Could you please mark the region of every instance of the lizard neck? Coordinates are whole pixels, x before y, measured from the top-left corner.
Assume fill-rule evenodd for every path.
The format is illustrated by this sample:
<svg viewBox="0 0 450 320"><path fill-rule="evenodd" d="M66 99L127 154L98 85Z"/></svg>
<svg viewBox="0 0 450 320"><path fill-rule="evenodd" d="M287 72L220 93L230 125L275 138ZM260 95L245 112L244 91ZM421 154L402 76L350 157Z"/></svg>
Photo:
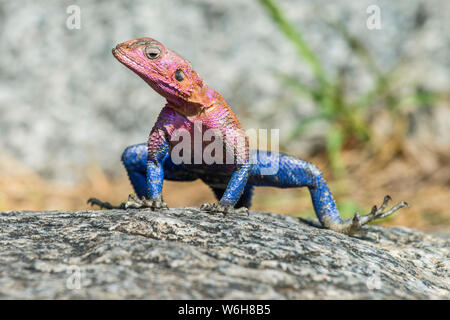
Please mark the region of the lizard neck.
<svg viewBox="0 0 450 320"><path fill-rule="evenodd" d="M169 107L187 118L197 116L201 114L209 111L213 109L217 106L219 101L223 100L220 94L215 91L204 84L202 87L197 87L188 98L166 98Z"/></svg>

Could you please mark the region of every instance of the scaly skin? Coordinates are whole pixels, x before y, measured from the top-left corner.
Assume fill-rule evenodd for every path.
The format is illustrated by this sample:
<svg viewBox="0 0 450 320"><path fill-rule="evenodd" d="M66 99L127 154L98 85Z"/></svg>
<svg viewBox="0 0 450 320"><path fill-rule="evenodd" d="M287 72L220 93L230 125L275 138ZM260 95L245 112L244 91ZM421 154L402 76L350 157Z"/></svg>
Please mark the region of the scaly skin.
<svg viewBox="0 0 450 320"><path fill-rule="evenodd" d="M129 201L117 207L93 198L87 201L105 208L134 208L149 207L155 209L167 207L161 197L163 180L182 181L191 181L200 179L210 186L219 202L201 205L203 210L226 213L238 211L246 211L250 206L254 186L272 186L281 188L308 187L316 214L323 227L347 234L355 234L361 226L376 219L390 215L408 204L403 202L384 212L390 197L386 196L380 208L374 207L369 215L361 216L357 213L352 219L344 220L340 217L334 199L319 169L311 163L285 154L255 150L249 150L248 139L234 113L221 95L206 85L186 60L157 41L150 38L142 38L118 44L112 51L114 56L122 63L137 74L167 101L149 135L148 143L130 146L123 152L122 159L137 196L130 196ZM176 137L178 129L188 130L192 138L196 131L202 134L209 129L217 130L223 138L233 136L233 139L223 139L223 164L217 163L209 164L201 157L197 160L194 146L191 147L190 163L174 163L172 153L178 143ZM269 176L262 171L272 165L278 165L278 170ZM226 162L226 155L235 155L233 163ZM203 148L207 147L210 141L201 141ZM269 155L269 162L262 155ZM250 161L252 156L257 161Z"/></svg>

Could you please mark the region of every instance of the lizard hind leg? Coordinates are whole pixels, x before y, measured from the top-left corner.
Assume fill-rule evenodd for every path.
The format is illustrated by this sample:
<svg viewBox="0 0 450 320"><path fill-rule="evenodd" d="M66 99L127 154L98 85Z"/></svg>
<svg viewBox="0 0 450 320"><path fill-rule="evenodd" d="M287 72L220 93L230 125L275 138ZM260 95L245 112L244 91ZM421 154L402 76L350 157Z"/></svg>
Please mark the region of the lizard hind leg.
<svg viewBox="0 0 450 320"><path fill-rule="evenodd" d="M408 207L409 209L409 204L407 202L403 201L394 206L385 212L388 202L393 199L388 195L386 195L381 206L378 209L376 205L372 207L372 209L370 213L366 215L360 216L358 212L355 213L354 217L337 224L331 224L330 229L346 234L351 235L361 233L357 231L363 226L377 219L380 219L391 215L400 209L404 207Z"/></svg>
<svg viewBox="0 0 450 320"><path fill-rule="evenodd" d="M147 150L147 144L141 143L142 144L131 145L124 150L121 157L122 162L125 167L127 174L135 192L140 201L140 199L144 198L146 187L146 172ZM134 206L131 203L135 197L131 196L127 202L123 202L119 205L112 205L111 203L94 198L88 199L87 203L92 206L96 205L103 209L125 209L128 202L128 207L138 207L143 205L136 202Z"/></svg>
<svg viewBox="0 0 450 320"><path fill-rule="evenodd" d="M388 216L400 209L409 205L405 202L401 202L385 212L387 205L391 198L386 196L380 208L374 207L369 215L360 216L357 212L354 217L350 219L343 220L338 211L335 201L321 172L314 164L295 157L284 154L273 154L277 156L279 162L278 171L272 175L261 175L261 171L262 163L253 167L252 176L255 184L263 186L270 186L282 188L305 187L309 189L316 215L323 227L342 233L350 235L356 234L358 229L369 222Z"/></svg>
<svg viewBox="0 0 450 320"><path fill-rule="evenodd" d="M146 142L140 144L132 145L128 147L123 151L121 159L124 166L127 172L129 179L138 198L144 198L146 193L146 188L147 184L146 179L147 169L146 167L148 154Z"/></svg>
<svg viewBox="0 0 450 320"><path fill-rule="evenodd" d="M130 209L151 208L152 210L159 209L168 208L165 202L161 200L150 200L144 199L146 198L141 199L132 194L128 195L128 201L124 202L117 206L112 205L108 202L104 202L96 198L92 198L88 199L87 203L92 205L97 205L101 208L108 209L127 209L132 208Z"/></svg>
<svg viewBox="0 0 450 320"><path fill-rule="evenodd" d="M89 204L92 206L96 205L100 207L102 209L125 209L125 203L121 203L120 205L116 206L113 205L108 202L105 202L100 200L96 198L90 198L87 200L87 204Z"/></svg>

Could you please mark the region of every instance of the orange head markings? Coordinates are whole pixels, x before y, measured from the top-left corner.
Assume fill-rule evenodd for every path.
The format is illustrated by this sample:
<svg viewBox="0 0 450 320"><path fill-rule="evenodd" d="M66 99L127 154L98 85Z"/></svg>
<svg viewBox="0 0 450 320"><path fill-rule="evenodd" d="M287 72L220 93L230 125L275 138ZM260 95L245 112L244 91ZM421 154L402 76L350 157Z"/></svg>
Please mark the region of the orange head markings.
<svg viewBox="0 0 450 320"><path fill-rule="evenodd" d="M190 63L175 52L167 48L158 41L151 38L140 38L119 44L112 50L113 55L123 64L133 71L146 81L151 87L171 103L177 105L189 103L199 103L198 97L203 95L205 89L202 80L192 68ZM201 104L207 103L207 101L201 101Z"/></svg>

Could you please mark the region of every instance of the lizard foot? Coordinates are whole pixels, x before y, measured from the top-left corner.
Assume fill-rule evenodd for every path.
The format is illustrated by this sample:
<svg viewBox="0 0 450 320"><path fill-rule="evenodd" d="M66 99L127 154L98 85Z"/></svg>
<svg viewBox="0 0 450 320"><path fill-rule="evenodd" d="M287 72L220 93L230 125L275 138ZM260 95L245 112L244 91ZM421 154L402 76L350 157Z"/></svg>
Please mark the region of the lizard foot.
<svg viewBox="0 0 450 320"><path fill-rule="evenodd" d="M386 195L380 208L377 208L377 205L373 206L371 211L368 215L360 216L358 212L355 213L354 217L346 220L341 223L331 223L328 227L333 230L339 232L349 235L357 234L363 232L357 232L359 228L377 219L383 218L393 214L398 210L404 207L409 207L407 202L403 201L394 206L389 210L385 212L388 202L393 199L388 195Z"/></svg>
<svg viewBox="0 0 450 320"><path fill-rule="evenodd" d="M168 209L168 207L166 203L161 200L154 200L140 199L131 193L128 198L128 200L124 205L125 208L133 208L137 209L142 208L151 208L152 210L159 209Z"/></svg>
<svg viewBox="0 0 450 320"><path fill-rule="evenodd" d="M200 209L208 212L212 212L223 213L223 215L226 215L230 213L232 214L237 213L237 214L244 213L249 214L248 212L248 208L244 207L238 208L234 208L233 206L229 205L221 205L218 203L204 203L200 208Z"/></svg>
<svg viewBox="0 0 450 320"><path fill-rule="evenodd" d="M122 203L118 206L111 205L109 202L104 202L92 197L86 202L92 206L97 204L100 208L109 209L119 209L136 208L134 209L143 208L150 208L153 210L155 209L168 208L166 204L162 201L158 200L154 200L140 199L134 195L130 194L127 202Z"/></svg>
<svg viewBox="0 0 450 320"><path fill-rule="evenodd" d="M115 206L111 204L108 202L104 202L96 198L90 198L87 200L87 204L89 204L92 206L96 205L100 207L102 209L125 209L125 203L121 203L119 206Z"/></svg>

